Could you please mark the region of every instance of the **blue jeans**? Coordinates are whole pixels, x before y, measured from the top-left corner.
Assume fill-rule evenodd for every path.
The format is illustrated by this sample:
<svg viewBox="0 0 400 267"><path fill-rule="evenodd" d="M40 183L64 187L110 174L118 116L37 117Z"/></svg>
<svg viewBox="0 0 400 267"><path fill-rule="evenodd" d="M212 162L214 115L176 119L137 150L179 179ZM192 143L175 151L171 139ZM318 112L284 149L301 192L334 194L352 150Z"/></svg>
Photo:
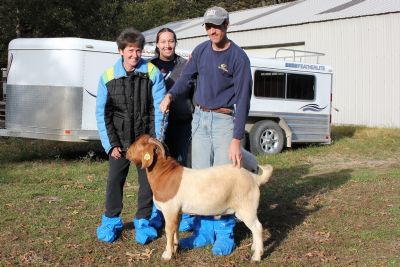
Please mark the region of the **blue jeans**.
<svg viewBox="0 0 400 267"><path fill-rule="evenodd" d="M192 126L192 168L197 169L205 168L217 165L230 164L229 155L229 149L233 134L234 121L234 116L219 113L203 111L196 107L193 115Z"/></svg>
<svg viewBox="0 0 400 267"><path fill-rule="evenodd" d="M230 115L219 113L203 111L196 107L193 115L192 126L192 168L197 169L205 168L219 165L230 164L229 155L229 150L233 135L234 117ZM254 155L243 149L242 150L242 166L252 172L257 172L258 164Z"/></svg>
<svg viewBox="0 0 400 267"><path fill-rule="evenodd" d="M205 112L196 107L193 117L192 124L192 168L197 169L226 164L231 164L229 157L229 150L233 135L234 121L234 117L230 115L213 112ZM180 243L181 247L186 248L202 247L213 243L212 253L216 255L227 255L231 254L235 246L233 231L236 223L234 215L228 215L214 220L204 217L197 218L193 236L182 239ZM255 172L258 166L255 158L252 154L242 150L243 160L242 162L243 166Z"/></svg>

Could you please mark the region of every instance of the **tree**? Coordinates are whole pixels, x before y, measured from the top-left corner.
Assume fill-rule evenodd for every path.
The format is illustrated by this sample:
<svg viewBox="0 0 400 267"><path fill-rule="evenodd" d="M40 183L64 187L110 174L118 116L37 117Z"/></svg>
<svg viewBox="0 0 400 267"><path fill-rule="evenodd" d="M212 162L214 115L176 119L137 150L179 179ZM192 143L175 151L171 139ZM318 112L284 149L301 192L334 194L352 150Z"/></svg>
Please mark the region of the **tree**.
<svg viewBox="0 0 400 267"><path fill-rule="evenodd" d="M110 40L114 40L119 28L117 18L121 12L123 7L124 1L120 0L78 0L71 1L55 0L30 0L26 1L18 0L4 0L0 2L0 47L1 51L0 66L5 66L7 61L7 47L9 42L13 39L21 37L27 38L46 37L77 37Z"/></svg>
<svg viewBox="0 0 400 267"><path fill-rule="evenodd" d="M225 0L214 1L208 0L199 1L195 0L78 0L71 1L57 0L1 0L0 5L0 66L4 68L7 64L7 51L8 43L13 39L21 37L76 37L106 40L114 40L121 29L132 26L142 31L146 30L175 21L203 16L205 10L209 7L216 5L224 7L230 12L239 10L292 1L294 0L246 0L241 1Z"/></svg>

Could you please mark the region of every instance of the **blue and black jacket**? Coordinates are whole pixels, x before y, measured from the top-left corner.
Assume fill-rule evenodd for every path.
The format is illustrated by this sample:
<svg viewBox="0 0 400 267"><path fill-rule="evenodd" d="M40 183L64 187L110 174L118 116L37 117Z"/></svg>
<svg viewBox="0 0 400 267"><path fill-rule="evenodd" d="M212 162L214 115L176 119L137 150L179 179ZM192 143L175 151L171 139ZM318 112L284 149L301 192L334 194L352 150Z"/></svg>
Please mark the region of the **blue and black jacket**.
<svg viewBox="0 0 400 267"><path fill-rule="evenodd" d="M96 117L99 134L102 145L108 155L113 147L120 147L124 150L127 150L131 143L135 141L141 134L149 134L158 138L160 137L162 116L159 106L166 92L165 86L162 74L152 63L148 63L141 58L134 72L128 76L123 66L122 58L120 58L113 67L106 70L102 75L99 82L96 103Z"/></svg>

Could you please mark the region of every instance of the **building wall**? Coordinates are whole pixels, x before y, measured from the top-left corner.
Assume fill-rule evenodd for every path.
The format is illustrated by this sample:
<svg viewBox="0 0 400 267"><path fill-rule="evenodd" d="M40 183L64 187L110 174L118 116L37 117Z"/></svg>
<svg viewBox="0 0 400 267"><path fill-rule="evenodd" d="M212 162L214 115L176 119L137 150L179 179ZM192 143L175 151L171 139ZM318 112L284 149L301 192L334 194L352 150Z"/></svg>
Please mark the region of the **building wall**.
<svg viewBox="0 0 400 267"><path fill-rule="evenodd" d="M251 50L248 54L269 57L274 54L277 46L286 46L325 53L327 55L320 58L318 62L332 66L334 75L333 86L333 106L340 111L333 110L332 115L333 124L348 124L400 128L400 13L388 14L345 19L291 26L241 32L229 33L229 37L239 45ZM206 36L194 38L179 40L178 47L182 49L191 49L202 41L207 40ZM301 43L305 45L292 46Z"/></svg>

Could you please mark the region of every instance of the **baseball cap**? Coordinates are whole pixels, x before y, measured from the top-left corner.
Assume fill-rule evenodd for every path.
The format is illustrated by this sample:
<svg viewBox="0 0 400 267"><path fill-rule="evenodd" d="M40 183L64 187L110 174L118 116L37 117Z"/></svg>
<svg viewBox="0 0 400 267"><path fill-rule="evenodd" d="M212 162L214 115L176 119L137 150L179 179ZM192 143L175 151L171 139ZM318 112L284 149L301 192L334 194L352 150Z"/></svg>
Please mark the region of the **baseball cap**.
<svg viewBox="0 0 400 267"><path fill-rule="evenodd" d="M223 8L215 6L206 10L206 11L203 18L204 18L204 24L206 23L210 23L216 25L222 25L225 20L229 20L229 16L227 11Z"/></svg>

